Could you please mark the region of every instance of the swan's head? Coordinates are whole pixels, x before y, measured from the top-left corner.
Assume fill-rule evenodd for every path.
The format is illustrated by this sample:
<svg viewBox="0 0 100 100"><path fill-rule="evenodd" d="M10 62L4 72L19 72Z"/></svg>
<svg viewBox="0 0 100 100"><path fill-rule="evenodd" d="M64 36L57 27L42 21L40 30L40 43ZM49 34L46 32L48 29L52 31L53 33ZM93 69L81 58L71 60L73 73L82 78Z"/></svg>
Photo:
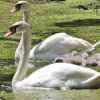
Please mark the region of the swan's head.
<svg viewBox="0 0 100 100"><path fill-rule="evenodd" d="M56 59L52 62L57 63L61 63L65 61L63 57L59 57L55 58Z"/></svg>
<svg viewBox="0 0 100 100"><path fill-rule="evenodd" d="M72 51L72 56L74 56L78 54L78 52L76 51Z"/></svg>
<svg viewBox="0 0 100 100"><path fill-rule="evenodd" d="M88 53L84 52L83 54L82 52L82 58L87 59L89 57Z"/></svg>
<svg viewBox="0 0 100 100"><path fill-rule="evenodd" d="M15 33L18 31L18 32L22 32L26 31L27 27L28 29L29 27L28 23L27 23L23 21L18 21L20 22L17 22L10 26L9 31L5 33L4 37L5 36L6 37Z"/></svg>
<svg viewBox="0 0 100 100"><path fill-rule="evenodd" d="M32 7L31 6L27 1L18 1L14 7L10 12L12 13L20 10L23 11L30 11L28 10Z"/></svg>

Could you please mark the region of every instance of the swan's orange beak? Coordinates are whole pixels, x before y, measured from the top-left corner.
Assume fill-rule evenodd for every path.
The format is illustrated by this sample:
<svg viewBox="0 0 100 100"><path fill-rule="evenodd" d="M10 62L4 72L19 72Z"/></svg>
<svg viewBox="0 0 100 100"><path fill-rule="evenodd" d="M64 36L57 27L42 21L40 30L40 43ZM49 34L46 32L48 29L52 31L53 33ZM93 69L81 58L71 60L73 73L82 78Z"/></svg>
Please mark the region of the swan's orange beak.
<svg viewBox="0 0 100 100"><path fill-rule="evenodd" d="M10 9L10 13L12 13L16 12L20 10L18 7L14 7L11 11Z"/></svg>
<svg viewBox="0 0 100 100"><path fill-rule="evenodd" d="M7 37L13 33L9 31L5 33L4 37Z"/></svg>
<svg viewBox="0 0 100 100"><path fill-rule="evenodd" d="M11 30L5 33L4 37L8 37L8 36L13 34L17 32L16 31L14 28L13 30Z"/></svg>

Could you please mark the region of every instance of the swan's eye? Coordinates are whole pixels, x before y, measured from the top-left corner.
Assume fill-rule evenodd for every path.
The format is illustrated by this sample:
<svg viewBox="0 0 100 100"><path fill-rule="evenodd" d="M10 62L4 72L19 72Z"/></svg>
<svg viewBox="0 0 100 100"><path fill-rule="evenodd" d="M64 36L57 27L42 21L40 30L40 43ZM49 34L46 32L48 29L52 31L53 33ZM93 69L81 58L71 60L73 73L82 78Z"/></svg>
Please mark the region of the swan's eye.
<svg viewBox="0 0 100 100"><path fill-rule="evenodd" d="M21 5L24 5L22 4L16 4L15 7L16 8L20 9Z"/></svg>
<svg viewBox="0 0 100 100"><path fill-rule="evenodd" d="M16 30L16 28L20 25L15 25L17 26L12 26L9 28L12 32L12 30Z"/></svg>

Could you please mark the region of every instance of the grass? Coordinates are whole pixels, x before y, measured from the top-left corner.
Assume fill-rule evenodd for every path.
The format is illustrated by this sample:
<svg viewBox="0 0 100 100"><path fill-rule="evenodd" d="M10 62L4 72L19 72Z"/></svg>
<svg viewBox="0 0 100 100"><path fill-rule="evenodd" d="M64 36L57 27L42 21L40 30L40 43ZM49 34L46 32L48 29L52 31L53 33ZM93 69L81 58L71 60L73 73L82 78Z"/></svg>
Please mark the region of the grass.
<svg viewBox="0 0 100 100"><path fill-rule="evenodd" d="M86 10L80 10L77 8L74 7L80 4L87 5L93 1L94 0L66 0L65 2L55 3L54 2L48 3L40 3L32 4L31 17L31 21L32 39L32 47L47 37L48 37L58 32L65 32L69 34L70 35L84 39L94 44L95 42L100 40L100 11L98 8L98 15L93 15L93 13L92 9ZM9 85L11 84L11 80L14 74L16 67L15 69L14 58L14 54L20 39L20 34L16 34L10 37L6 38L3 37L5 31L7 31L10 25L15 22L21 20L22 20L22 12L18 12L15 14L10 14L9 11L13 6L17 0L0 0L0 42L0 85L2 84ZM100 52L100 46L98 46L92 53ZM100 70L100 68L96 68L95 70Z"/></svg>

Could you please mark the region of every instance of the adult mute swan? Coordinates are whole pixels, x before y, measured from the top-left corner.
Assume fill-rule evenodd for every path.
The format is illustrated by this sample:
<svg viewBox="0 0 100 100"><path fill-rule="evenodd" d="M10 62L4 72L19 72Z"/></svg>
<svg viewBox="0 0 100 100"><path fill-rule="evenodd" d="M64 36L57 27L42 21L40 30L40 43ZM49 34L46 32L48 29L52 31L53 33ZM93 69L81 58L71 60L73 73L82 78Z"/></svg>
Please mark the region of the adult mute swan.
<svg viewBox="0 0 100 100"><path fill-rule="evenodd" d="M42 68L34 72L29 76L26 79L25 76L26 76L28 60L30 47L31 43L31 37L29 25L25 22L22 21L18 22L17 22L10 27L10 31L9 31L5 34L5 38L6 37L17 32L18 31L22 31L23 33L22 37L23 37L22 43L21 45L22 49L21 58L15 74L12 80L12 86L14 91L19 90L24 90L22 89L26 90L35 89L39 89L43 88L44 89L48 88L53 89L72 89L83 89L92 88L96 88L100 87L100 73L88 68L86 68L79 66L71 64L63 63L58 63L52 64L45 66Z"/></svg>
<svg viewBox="0 0 100 100"><path fill-rule="evenodd" d="M93 45L87 41L79 38L73 37L69 35L68 35L65 33L58 33L56 34L51 36L47 38L38 44L34 47L30 51L29 59L46 59L53 60L57 57L61 57L65 56L66 58L66 56L71 54L72 51L78 48L83 48L83 51L78 52L79 55L82 55L82 53L92 51L95 47L97 45L100 43L100 41L97 43ZM31 8L30 4L26 1L18 1L15 6L10 12L12 13L20 10L23 11L24 15L23 13L23 20L28 23L30 22L30 8ZM19 45L15 54L15 58L18 59L19 59L20 53L21 50L20 45ZM21 45L21 40L20 43Z"/></svg>

